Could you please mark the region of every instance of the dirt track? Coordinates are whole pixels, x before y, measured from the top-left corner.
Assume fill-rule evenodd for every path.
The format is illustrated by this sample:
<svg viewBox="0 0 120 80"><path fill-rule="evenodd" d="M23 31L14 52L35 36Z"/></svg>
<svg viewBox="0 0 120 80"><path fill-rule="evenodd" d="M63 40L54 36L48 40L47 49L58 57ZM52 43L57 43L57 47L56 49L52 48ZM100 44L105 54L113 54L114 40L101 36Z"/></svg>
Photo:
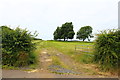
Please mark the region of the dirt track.
<svg viewBox="0 0 120 80"><path fill-rule="evenodd" d="M81 75L67 74L59 74L51 73L48 69L48 67L52 61L50 57L52 55L48 54L48 51L44 49L41 53L40 56L40 61L39 59L40 65L40 67L39 68L28 71L26 70L4 70L3 68L2 73L2 77L5 78L102 78L109 77L111 76L97 75L91 75L84 73L86 72L81 71ZM73 65L75 64L71 59L71 58L61 53L57 53L57 55L60 59L60 60L73 69L76 70L78 69L79 72L79 68L77 67L81 67L77 65ZM118 76L114 76L112 77L116 77ZM87 67L85 66L84 66L82 67ZM54 50L53 51L54 53Z"/></svg>

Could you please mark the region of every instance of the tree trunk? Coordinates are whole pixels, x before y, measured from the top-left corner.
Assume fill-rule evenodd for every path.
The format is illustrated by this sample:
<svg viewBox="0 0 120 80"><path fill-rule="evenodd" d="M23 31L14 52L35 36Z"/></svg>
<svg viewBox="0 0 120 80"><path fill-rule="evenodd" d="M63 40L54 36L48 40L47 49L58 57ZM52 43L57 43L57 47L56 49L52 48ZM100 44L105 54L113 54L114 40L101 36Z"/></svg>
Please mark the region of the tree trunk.
<svg viewBox="0 0 120 80"><path fill-rule="evenodd" d="M65 37L64 40L65 42Z"/></svg>
<svg viewBox="0 0 120 80"><path fill-rule="evenodd" d="M85 40L84 38L83 41Z"/></svg>

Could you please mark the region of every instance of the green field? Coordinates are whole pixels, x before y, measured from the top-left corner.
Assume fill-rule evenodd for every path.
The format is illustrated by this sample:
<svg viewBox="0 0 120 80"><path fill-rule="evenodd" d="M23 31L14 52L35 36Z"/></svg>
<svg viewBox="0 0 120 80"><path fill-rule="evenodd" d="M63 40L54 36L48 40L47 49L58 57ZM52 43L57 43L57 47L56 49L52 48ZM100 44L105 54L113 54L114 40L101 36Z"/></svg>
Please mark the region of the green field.
<svg viewBox="0 0 120 80"><path fill-rule="evenodd" d="M95 43L89 42L76 42L78 41L74 42L69 42L55 41L40 41L40 42L38 41L40 40L34 42L38 42L40 43L37 44L38 49L36 50L42 50L44 48L48 49L49 51L56 50L62 53L71 57L72 58L74 58L72 59L78 62L90 63L91 61L92 56L86 55L87 54L91 54L93 53L88 53L82 52L82 54L79 50L75 51L75 46L77 45L92 45ZM87 46L83 46L85 47ZM86 54L83 54L84 53Z"/></svg>
<svg viewBox="0 0 120 80"><path fill-rule="evenodd" d="M81 52L78 50L79 51L75 51L75 46L77 45L94 45L94 43L92 42L70 42L54 41L44 41L36 40L33 42L37 43L37 48L35 54L36 52L38 56L39 55L43 52L41 51L47 50L47 53L52 56L48 57L52 59L52 63L51 61L47 67L46 65L47 69L49 65L58 65L66 69L67 69L79 72L83 72L83 75L97 75L101 74L101 71L98 71L98 66L94 64L92 58L93 60L93 56L87 54L92 54L94 53ZM58 54L60 54L60 52L63 56L63 58L59 56L55 56ZM106 73L102 73L103 76ZM40 64L40 66L42 65L44 64ZM85 47L87 46L83 46ZM65 58L67 59L64 59Z"/></svg>

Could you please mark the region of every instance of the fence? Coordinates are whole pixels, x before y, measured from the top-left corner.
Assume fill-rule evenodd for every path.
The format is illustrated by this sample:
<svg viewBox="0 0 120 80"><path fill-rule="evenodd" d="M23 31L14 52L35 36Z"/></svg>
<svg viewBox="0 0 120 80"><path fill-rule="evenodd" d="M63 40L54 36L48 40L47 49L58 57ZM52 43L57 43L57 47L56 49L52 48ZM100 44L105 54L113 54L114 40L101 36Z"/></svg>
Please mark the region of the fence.
<svg viewBox="0 0 120 80"><path fill-rule="evenodd" d="M95 56L92 54L94 50L94 45L75 45L75 52L78 53L83 53L88 55Z"/></svg>

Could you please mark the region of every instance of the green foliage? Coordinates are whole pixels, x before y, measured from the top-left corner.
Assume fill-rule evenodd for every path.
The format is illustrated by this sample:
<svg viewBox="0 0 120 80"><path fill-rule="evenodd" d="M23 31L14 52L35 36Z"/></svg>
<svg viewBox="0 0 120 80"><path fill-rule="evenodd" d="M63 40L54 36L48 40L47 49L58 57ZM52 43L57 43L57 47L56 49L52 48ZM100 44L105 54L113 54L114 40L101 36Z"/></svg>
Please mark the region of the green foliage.
<svg viewBox="0 0 120 80"><path fill-rule="evenodd" d="M61 27L57 27L57 28L53 35L54 35L54 38L55 40L60 39L64 39L64 41L67 39L73 39L75 34L73 28L72 22L66 22L64 25L63 23Z"/></svg>
<svg viewBox="0 0 120 80"><path fill-rule="evenodd" d="M94 61L101 65L101 68L105 70L115 69L116 68L117 70L118 65L118 61L120 61L120 30L116 31L114 30L107 30L109 31L104 31L99 34L96 40L95 46Z"/></svg>
<svg viewBox="0 0 120 80"><path fill-rule="evenodd" d="M61 39L61 29L62 28L58 27L57 28L53 35L54 35L54 40Z"/></svg>
<svg viewBox="0 0 120 80"><path fill-rule="evenodd" d="M73 39L75 34L74 31L70 31L68 34L68 38L71 39Z"/></svg>
<svg viewBox="0 0 120 80"><path fill-rule="evenodd" d="M77 39L80 39L81 41L81 38L84 42L85 39L89 39L87 40L90 41L89 36L90 38L94 36L90 35L92 34L92 27L90 26L83 26L85 27L81 27L79 31L77 33Z"/></svg>
<svg viewBox="0 0 120 80"><path fill-rule="evenodd" d="M10 27L5 26L1 26L2 30L2 63L3 65L14 66L18 66L16 67L23 66L27 66L27 65L35 63L35 54L34 56L33 51L35 49L35 45L36 44L32 43L33 38L34 40L35 35L30 35L32 34L25 29L16 28L15 30L8 28Z"/></svg>

